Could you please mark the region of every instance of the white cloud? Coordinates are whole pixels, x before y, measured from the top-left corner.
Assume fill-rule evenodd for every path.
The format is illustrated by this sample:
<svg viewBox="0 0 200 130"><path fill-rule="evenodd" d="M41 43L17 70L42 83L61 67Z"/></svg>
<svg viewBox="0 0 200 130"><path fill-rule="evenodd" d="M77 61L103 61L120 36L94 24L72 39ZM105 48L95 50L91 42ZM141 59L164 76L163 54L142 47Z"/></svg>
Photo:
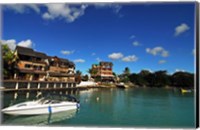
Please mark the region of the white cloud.
<svg viewBox="0 0 200 130"><path fill-rule="evenodd" d="M133 44L133 46L140 46L141 44L137 41L135 41L131 44Z"/></svg>
<svg viewBox="0 0 200 130"><path fill-rule="evenodd" d="M2 44L7 44L10 49L13 50L14 50L17 45L20 46L26 47L29 48L33 48L33 44L31 40L30 39L21 41L18 43L17 43L15 39L10 39L8 40L1 40Z"/></svg>
<svg viewBox="0 0 200 130"><path fill-rule="evenodd" d="M97 54L95 53L90 54L93 56L94 56Z"/></svg>
<svg viewBox="0 0 200 130"><path fill-rule="evenodd" d="M136 36L135 35L131 35L130 38L130 39L134 39Z"/></svg>
<svg viewBox="0 0 200 130"><path fill-rule="evenodd" d="M187 25L188 24L183 23L182 24L178 26L175 28L175 32L174 35L177 36L185 32L191 28Z"/></svg>
<svg viewBox="0 0 200 130"><path fill-rule="evenodd" d="M10 49L13 50L15 49L16 45L16 40L12 39L8 40L0 40L2 43L3 44L7 44Z"/></svg>
<svg viewBox="0 0 200 130"><path fill-rule="evenodd" d="M69 55L74 53L74 51L71 51L63 50L60 52L64 55Z"/></svg>
<svg viewBox="0 0 200 130"><path fill-rule="evenodd" d="M5 5L5 8L13 10L18 13L26 13L30 10L32 10L41 15L42 18L46 20L53 20L57 18L59 19L63 19L67 22L72 22L79 18L80 16L84 15L85 9L89 6L87 5L73 6L68 4L60 3L55 3L53 4L15 4ZM42 13L40 7L44 7L44 11Z"/></svg>
<svg viewBox="0 0 200 130"><path fill-rule="evenodd" d="M18 13L25 13L31 9L32 10L36 12L36 13L40 13L40 10L39 5L35 4L8 4L4 6L5 8L13 10Z"/></svg>
<svg viewBox="0 0 200 130"><path fill-rule="evenodd" d="M118 14L120 11L122 7L123 6L117 5L119 4L105 3L96 3L94 4L95 8L100 9L107 8L111 8L112 9L114 13Z"/></svg>
<svg viewBox="0 0 200 130"><path fill-rule="evenodd" d="M169 56L169 52L165 50L163 50L161 54L162 57L168 57Z"/></svg>
<svg viewBox="0 0 200 130"><path fill-rule="evenodd" d="M157 63L162 64L166 63L166 60L161 60Z"/></svg>
<svg viewBox="0 0 200 130"><path fill-rule="evenodd" d="M33 46L33 44L31 40L29 38L28 40L22 41L17 44L20 46L27 47L28 48L32 48Z"/></svg>
<svg viewBox="0 0 200 130"><path fill-rule="evenodd" d="M185 72L185 70L181 69L175 69L175 72Z"/></svg>
<svg viewBox="0 0 200 130"><path fill-rule="evenodd" d="M162 56L163 57L168 57L169 56L169 52L164 49L165 48L160 47L156 47L152 49L148 48L146 48L146 52L155 56L158 55Z"/></svg>
<svg viewBox="0 0 200 130"><path fill-rule="evenodd" d="M113 5L112 7L114 12L117 14L119 13L122 7L123 6L117 5Z"/></svg>
<svg viewBox="0 0 200 130"><path fill-rule="evenodd" d="M95 59L99 62L103 61L99 58L99 57Z"/></svg>
<svg viewBox="0 0 200 130"><path fill-rule="evenodd" d="M84 63L86 61L83 59L77 59L73 61L76 63Z"/></svg>
<svg viewBox="0 0 200 130"><path fill-rule="evenodd" d="M138 60L138 59L139 58L134 55L130 55L132 56L127 56L123 58L122 57L122 61L127 62L134 62Z"/></svg>
<svg viewBox="0 0 200 130"><path fill-rule="evenodd" d="M53 16L52 16L47 12L45 12L42 16L43 19L49 19L53 20L54 19Z"/></svg>
<svg viewBox="0 0 200 130"><path fill-rule="evenodd" d="M123 54L121 53L111 53L113 54L109 54L108 57L113 60L115 60L119 59L123 57Z"/></svg>
<svg viewBox="0 0 200 130"><path fill-rule="evenodd" d="M59 3L55 4L45 4L45 5L47 9L47 11L46 12L42 14L42 18L48 20L52 20L56 18L60 18L65 19L66 22L72 22L74 21L81 16L84 15L85 10L87 7L87 5L82 5L79 7L73 7L67 4Z"/></svg>

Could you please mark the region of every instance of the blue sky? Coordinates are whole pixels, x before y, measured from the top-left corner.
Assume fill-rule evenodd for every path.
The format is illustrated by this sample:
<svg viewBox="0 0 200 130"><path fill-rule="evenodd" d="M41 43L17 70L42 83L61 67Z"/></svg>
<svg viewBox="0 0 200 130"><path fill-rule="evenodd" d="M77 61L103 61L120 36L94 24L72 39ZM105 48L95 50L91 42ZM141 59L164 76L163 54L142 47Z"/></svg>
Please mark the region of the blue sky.
<svg viewBox="0 0 200 130"><path fill-rule="evenodd" d="M76 63L76 70L79 70L86 74L91 65L100 61L109 61L114 63L113 70L118 74L122 73L125 67L129 67L131 72L138 73L143 69L147 69L152 71L165 70L169 73L173 73L177 71L185 71L194 72L194 60L195 56L194 52L195 46L194 34L195 23L194 25L195 11L195 3L153 3L133 4L78 4L74 5L70 4L45 4L3 5L3 42L13 48L17 45L29 47L52 56L56 56L68 59Z"/></svg>

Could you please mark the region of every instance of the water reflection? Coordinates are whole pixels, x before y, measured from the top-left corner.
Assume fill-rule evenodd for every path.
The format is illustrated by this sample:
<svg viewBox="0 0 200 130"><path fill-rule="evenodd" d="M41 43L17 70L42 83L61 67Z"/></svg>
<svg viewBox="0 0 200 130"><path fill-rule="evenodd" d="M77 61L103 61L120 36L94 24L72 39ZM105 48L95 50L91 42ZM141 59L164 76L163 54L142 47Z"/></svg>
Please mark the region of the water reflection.
<svg viewBox="0 0 200 130"><path fill-rule="evenodd" d="M24 125L50 125L50 124L58 122L72 118L76 115L77 111L78 110L70 110L68 111L62 112L50 114L49 115L45 115L29 116L13 116L8 119L3 123L7 125L9 125L7 124Z"/></svg>

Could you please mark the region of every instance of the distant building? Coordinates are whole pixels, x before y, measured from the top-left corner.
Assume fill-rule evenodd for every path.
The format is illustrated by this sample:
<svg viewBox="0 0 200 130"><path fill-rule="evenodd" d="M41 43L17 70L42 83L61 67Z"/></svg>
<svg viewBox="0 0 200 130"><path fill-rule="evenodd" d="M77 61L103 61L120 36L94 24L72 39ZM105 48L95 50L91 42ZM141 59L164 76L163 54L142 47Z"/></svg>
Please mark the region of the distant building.
<svg viewBox="0 0 200 130"><path fill-rule="evenodd" d="M114 81L114 77L112 69L113 65L112 62L101 62L98 64L93 64L91 70L91 77L95 79L97 79L97 78L101 81Z"/></svg>
<svg viewBox="0 0 200 130"><path fill-rule="evenodd" d="M64 59L54 56L55 57L48 56L44 53L39 52L35 51L32 49L19 46L17 46L14 52L14 53L17 58L17 60L15 64L15 70L14 79L23 80L31 80L50 81L59 81L74 82L75 80L74 69L75 71L75 65L73 62L66 60L68 59Z"/></svg>

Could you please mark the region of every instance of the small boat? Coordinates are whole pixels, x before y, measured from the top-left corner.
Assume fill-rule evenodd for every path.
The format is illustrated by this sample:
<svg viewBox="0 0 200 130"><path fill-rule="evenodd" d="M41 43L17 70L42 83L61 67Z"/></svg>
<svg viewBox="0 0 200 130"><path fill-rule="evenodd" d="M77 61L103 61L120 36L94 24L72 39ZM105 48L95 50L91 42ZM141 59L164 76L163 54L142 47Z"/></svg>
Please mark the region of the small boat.
<svg viewBox="0 0 200 130"><path fill-rule="evenodd" d="M121 82L117 84L116 83L116 87L121 88L128 88L128 85L127 85L122 82Z"/></svg>
<svg viewBox="0 0 200 130"><path fill-rule="evenodd" d="M92 87L97 86L97 83L92 81L81 81L80 84L77 84L77 87L90 87L88 86Z"/></svg>
<svg viewBox="0 0 200 130"><path fill-rule="evenodd" d="M181 88L181 92L184 93L188 93L193 91L189 89L185 89Z"/></svg>
<svg viewBox="0 0 200 130"><path fill-rule="evenodd" d="M76 98L69 95L61 95L55 94L51 94L44 97L43 97L37 100L33 101L28 101L20 103L17 104L3 109L2 110L3 113L11 115L39 115L53 113L57 113L59 112L71 110L78 109L80 106L79 102Z"/></svg>

